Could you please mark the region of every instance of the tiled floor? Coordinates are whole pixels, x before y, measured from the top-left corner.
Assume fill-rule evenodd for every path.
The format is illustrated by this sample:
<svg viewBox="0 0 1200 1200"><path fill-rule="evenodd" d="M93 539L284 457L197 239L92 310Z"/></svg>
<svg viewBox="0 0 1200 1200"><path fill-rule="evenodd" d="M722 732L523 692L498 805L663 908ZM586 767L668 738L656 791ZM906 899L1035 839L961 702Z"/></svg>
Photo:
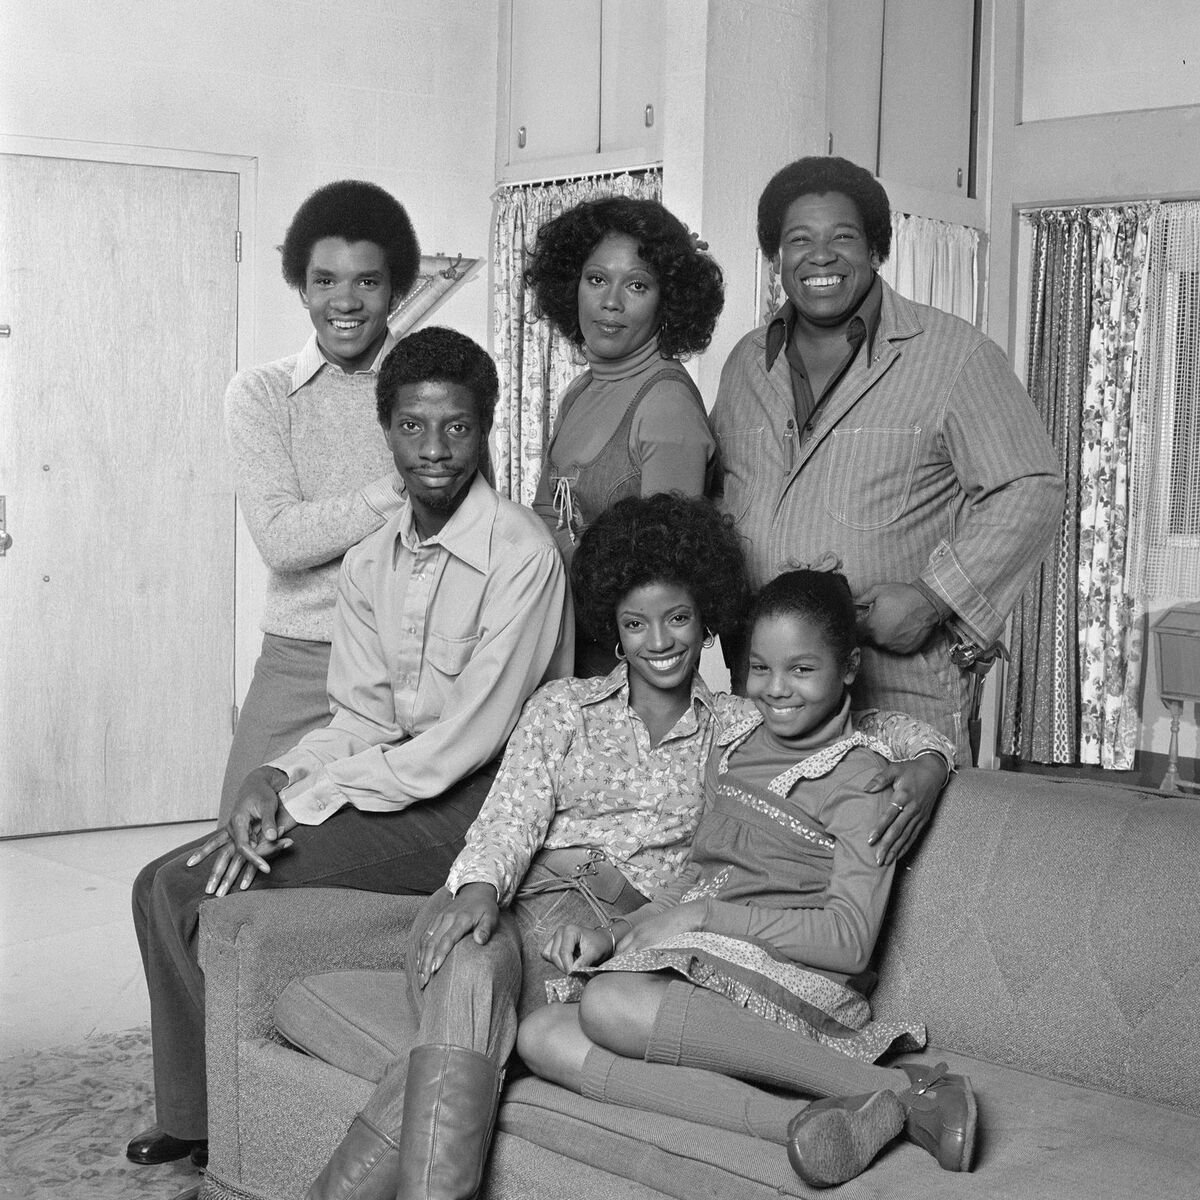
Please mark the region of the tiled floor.
<svg viewBox="0 0 1200 1200"><path fill-rule="evenodd" d="M26 838L0 841L0 1058L42 1047L75 1043L95 1033L131 1028L149 1021L148 1001L130 913L130 889L137 872L146 862L214 827L210 822Z"/></svg>

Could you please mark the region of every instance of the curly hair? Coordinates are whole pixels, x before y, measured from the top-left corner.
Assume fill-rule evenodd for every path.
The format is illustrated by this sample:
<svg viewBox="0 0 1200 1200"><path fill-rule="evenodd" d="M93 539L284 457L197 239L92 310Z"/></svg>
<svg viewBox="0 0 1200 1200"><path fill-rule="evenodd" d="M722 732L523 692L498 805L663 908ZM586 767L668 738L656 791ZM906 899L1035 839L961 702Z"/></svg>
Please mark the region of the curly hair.
<svg viewBox="0 0 1200 1200"><path fill-rule="evenodd" d="M420 264L420 248L410 220L403 206L381 187L365 181L341 180L324 185L309 195L296 212L279 247L282 257L282 274L288 286L303 289L313 245L324 238L339 238L349 243L364 241L372 242L383 250L388 267L392 297L398 300L410 290L417 277Z"/></svg>
<svg viewBox="0 0 1200 1200"><path fill-rule="evenodd" d="M846 196L855 206L861 219L869 250L882 262L890 254L891 238L890 204L886 191L869 171L843 158L810 156L802 158L780 169L770 180L760 196L757 213L757 234L760 248L767 258L779 253L783 221L790 205L801 196L839 193Z"/></svg>
<svg viewBox="0 0 1200 1200"><path fill-rule="evenodd" d="M710 501L674 492L622 499L603 513L584 533L571 565L571 583L577 617L584 629L600 642L618 639L616 612L620 602L631 590L653 583L671 583L683 587L695 602L704 625L716 633L737 628L743 614L749 592L741 542L730 517L720 514Z"/></svg>
<svg viewBox="0 0 1200 1200"><path fill-rule="evenodd" d="M762 620L782 616L793 616L809 621L819 629L833 650L840 664L848 665L852 653L859 645L855 605L848 581L841 572L806 569L787 571L767 583L752 600L746 623L747 634L751 635L755 625Z"/></svg>
<svg viewBox="0 0 1200 1200"><path fill-rule="evenodd" d="M581 203L546 222L538 230L536 244L524 274L525 283L534 293L537 311L577 347L584 342L578 315L578 292L582 267L593 249L609 234L625 234L636 242L638 255L651 269L659 285L659 349L667 357L682 357L707 348L725 300L722 270L708 254L698 249L686 227L658 201L613 196Z"/></svg>
<svg viewBox="0 0 1200 1200"><path fill-rule="evenodd" d="M398 341L382 362L376 383L377 416L385 430L389 427L398 390L404 385L432 381L463 385L475 399L484 437L490 431L499 390L496 368L489 354L469 337L451 328L431 326L417 330Z"/></svg>

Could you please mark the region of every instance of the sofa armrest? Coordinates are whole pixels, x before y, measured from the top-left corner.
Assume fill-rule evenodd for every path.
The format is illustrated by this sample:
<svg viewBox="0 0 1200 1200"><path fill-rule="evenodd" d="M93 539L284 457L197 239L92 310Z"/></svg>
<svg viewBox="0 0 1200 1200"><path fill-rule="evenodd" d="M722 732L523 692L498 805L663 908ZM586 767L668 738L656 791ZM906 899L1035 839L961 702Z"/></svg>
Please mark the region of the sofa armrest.
<svg viewBox="0 0 1200 1200"><path fill-rule="evenodd" d="M206 1020L209 1061L224 1030L243 1038L266 1037L272 1029L271 1011L279 994L293 979L316 973L344 969L397 969L403 967L407 932L426 897L385 895L343 888L302 888L253 891L203 904L200 911L200 961L205 974Z"/></svg>

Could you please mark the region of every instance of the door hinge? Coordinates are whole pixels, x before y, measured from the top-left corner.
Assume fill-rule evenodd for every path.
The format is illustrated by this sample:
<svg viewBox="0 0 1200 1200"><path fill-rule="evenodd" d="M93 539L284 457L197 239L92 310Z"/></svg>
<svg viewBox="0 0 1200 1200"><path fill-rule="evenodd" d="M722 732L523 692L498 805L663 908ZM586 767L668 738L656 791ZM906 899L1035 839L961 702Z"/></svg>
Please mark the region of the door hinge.
<svg viewBox="0 0 1200 1200"><path fill-rule="evenodd" d="M236 734L237 725L239 717L239 706L235 704L231 706L231 733Z"/></svg>
<svg viewBox="0 0 1200 1200"><path fill-rule="evenodd" d="M242 234L240 230L235 230L235 262L240 264L242 260Z"/></svg>

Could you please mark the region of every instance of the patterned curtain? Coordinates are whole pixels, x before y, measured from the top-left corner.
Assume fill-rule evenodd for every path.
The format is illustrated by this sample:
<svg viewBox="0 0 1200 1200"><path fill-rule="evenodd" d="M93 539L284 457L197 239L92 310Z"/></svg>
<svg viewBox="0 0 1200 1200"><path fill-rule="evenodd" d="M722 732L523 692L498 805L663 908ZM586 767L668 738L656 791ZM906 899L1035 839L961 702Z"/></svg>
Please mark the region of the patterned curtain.
<svg viewBox="0 0 1200 1200"><path fill-rule="evenodd" d="M589 177L548 184L531 184L500 188L495 197L496 214L491 259L493 286L493 348L500 379L500 394L495 416L493 439L496 486L501 494L530 505L536 490L543 456L562 393L584 363L573 346L551 330L548 322L534 319L532 295L527 295L523 277L527 257L542 223L583 201L614 194L650 199L661 199L661 174L657 170L606 177Z"/></svg>
<svg viewBox="0 0 1200 1200"><path fill-rule="evenodd" d="M1027 373L1029 392L1052 437L1067 486L1065 511L1058 541L1039 568L1013 612L1011 630L1012 659L1006 678L1001 733L1002 752L1032 762L1072 762L1078 738L1079 671L1077 641L1077 590L1079 479L1079 435L1086 386L1090 320L1091 268L1091 237L1086 215L1078 210L1034 213L1033 269Z"/></svg>
<svg viewBox="0 0 1200 1200"><path fill-rule="evenodd" d="M1138 696L1141 649L1141 610L1125 580L1132 400L1143 299L1149 205L1104 209L1049 210L1032 214L1034 233L1028 371L1030 393L1053 438L1068 489L1060 537L1012 614L1012 662L1006 681L1001 737L1003 751L1025 760L1046 763L1094 763L1110 769L1131 769L1139 733Z"/></svg>
<svg viewBox="0 0 1200 1200"><path fill-rule="evenodd" d="M881 277L900 294L911 300L936 307L971 322L976 323L979 233L973 228L942 222L925 217L893 212L891 219L893 237L891 254L880 270Z"/></svg>
<svg viewBox="0 0 1200 1200"><path fill-rule="evenodd" d="M1149 210L1144 205L1097 211L1092 218L1094 254L1089 370L1081 431L1080 479L1079 640L1081 663L1081 720L1079 761L1115 770L1132 770L1140 732L1139 695L1143 609L1130 590L1126 559L1132 402L1136 369L1136 342L1142 319Z"/></svg>

